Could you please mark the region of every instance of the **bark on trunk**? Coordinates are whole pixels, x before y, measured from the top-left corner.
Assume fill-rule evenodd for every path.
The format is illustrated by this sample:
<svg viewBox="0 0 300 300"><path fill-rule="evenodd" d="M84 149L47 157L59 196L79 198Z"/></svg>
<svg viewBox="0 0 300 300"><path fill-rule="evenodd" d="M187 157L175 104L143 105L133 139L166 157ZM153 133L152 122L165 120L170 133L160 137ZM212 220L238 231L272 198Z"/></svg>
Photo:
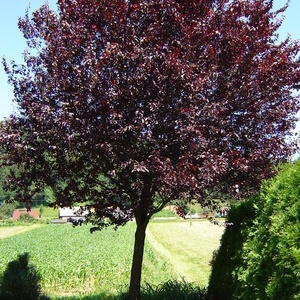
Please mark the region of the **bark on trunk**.
<svg viewBox="0 0 300 300"><path fill-rule="evenodd" d="M136 218L137 222L137 226L135 236L135 240L133 258L131 271L131 275L129 293L129 300L140 300L141 275L144 249L145 238L146 232L146 228L148 224L148 220L147 219L143 220L139 220Z"/></svg>

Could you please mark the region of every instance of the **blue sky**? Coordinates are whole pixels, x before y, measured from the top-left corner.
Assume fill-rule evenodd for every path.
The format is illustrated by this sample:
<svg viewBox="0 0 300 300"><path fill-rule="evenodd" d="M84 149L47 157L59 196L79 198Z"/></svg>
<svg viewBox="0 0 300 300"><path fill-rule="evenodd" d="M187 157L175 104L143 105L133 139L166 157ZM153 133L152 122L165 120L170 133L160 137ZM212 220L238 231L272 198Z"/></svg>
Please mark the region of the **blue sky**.
<svg viewBox="0 0 300 300"><path fill-rule="evenodd" d="M26 9L30 2L30 11L32 12L41 6L46 0L6 0L1 2L0 19L0 54L1 62L3 55L9 63L12 59L18 63L22 63L22 54L26 47L26 42L17 26L18 18L24 16ZM288 32L293 39L300 39L300 0L290 0L290 4L289 7L285 13L285 19L279 32L280 38L285 38ZM0 68L0 121L6 118L8 118L13 111L13 89L7 82L7 78L1 63ZM287 0L274 0L274 7L277 8L285 4ZM50 8L55 9L56 7L56 0L48 0Z"/></svg>

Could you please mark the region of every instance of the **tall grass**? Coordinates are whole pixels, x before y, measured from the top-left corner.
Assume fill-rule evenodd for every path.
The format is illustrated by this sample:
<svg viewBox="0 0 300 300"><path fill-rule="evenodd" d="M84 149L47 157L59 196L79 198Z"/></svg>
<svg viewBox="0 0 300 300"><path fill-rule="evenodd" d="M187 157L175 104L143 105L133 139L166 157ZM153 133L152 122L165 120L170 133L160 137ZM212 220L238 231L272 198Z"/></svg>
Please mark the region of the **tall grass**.
<svg viewBox="0 0 300 300"><path fill-rule="evenodd" d="M153 285L146 283L141 287L141 300L207 300L207 288L201 288L196 284L190 283L180 280L169 280L165 282L158 285ZM81 297L57 297L51 299L55 300L97 300L101 299L110 300L128 300L128 292L121 292L120 294L112 296L107 293L103 293L95 295L89 295Z"/></svg>

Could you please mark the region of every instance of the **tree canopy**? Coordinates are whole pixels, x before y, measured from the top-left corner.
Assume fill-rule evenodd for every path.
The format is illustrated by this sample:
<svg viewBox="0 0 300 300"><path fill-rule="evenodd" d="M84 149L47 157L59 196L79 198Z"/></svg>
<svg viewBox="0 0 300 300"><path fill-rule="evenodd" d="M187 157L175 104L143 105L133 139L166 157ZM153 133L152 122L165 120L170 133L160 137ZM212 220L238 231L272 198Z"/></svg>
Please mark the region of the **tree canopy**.
<svg viewBox="0 0 300 300"><path fill-rule="evenodd" d="M278 42L276 32L282 21L277 17L285 8L274 12L271 0L256 0L154 1L58 0L58 13L52 12L46 4L37 11L19 20L19 27L28 43L29 50L25 52L23 66L9 65L4 59L4 66L14 89L15 100L20 111L1 126L1 144L8 155L2 163L16 163L21 167L17 177L12 174L11 184L20 191L18 200L31 202L31 195L45 184L53 188L56 194L56 204L62 206L77 202L90 203L96 230L110 224L121 225L135 217L137 225L136 244L133 263L132 280L136 282L132 299L138 295L145 229L151 216L173 199L188 195L201 201L205 190L211 187L235 193L237 184L240 195L250 193L257 189L261 180L271 175L274 164L290 155L296 147L291 135L299 105L299 97L292 92L299 87L300 70L298 57L299 44L288 37L282 42Z"/></svg>

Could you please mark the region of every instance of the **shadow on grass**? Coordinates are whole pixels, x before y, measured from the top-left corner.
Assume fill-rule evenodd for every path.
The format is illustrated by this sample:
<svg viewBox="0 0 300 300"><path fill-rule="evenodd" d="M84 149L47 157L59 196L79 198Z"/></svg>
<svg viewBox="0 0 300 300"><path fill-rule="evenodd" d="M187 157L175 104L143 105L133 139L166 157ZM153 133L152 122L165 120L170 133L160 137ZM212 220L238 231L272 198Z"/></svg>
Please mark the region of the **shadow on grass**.
<svg viewBox="0 0 300 300"><path fill-rule="evenodd" d="M40 283L41 277L34 267L34 266L29 264L29 253L25 253L19 255L16 259L8 263L7 267L4 272L0 277L0 300L24 300L28 299L33 300L48 300L50 299L42 294L41 285Z"/></svg>
<svg viewBox="0 0 300 300"><path fill-rule="evenodd" d="M183 299L188 300L207 300L207 289L199 287L199 286L192 283L188 283L184 281L171 280L156 286L152 286L148 284L142 287L141 294L141 300L166 300L164 299L181 300ZM128 293L120 293L119 295L115 296L103 293L102 294L85 296L61 297L52 298L55 300L97 300L101 299L110 300L128 300Z"/></svg>

